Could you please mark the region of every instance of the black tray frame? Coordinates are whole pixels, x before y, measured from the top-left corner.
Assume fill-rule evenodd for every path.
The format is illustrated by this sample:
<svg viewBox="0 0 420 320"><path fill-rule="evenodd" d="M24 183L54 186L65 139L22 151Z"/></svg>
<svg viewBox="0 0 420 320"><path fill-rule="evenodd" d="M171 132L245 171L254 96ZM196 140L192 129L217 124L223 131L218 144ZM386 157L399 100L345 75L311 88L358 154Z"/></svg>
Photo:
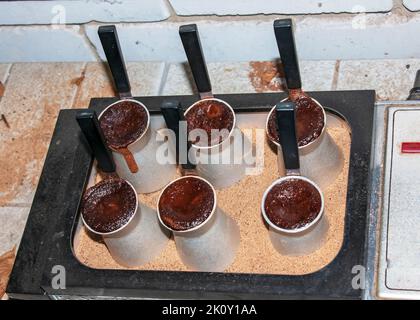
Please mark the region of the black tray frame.
<svg viewBox="0 0 420 320"><path fill-rule="evenodd" d="M73 254L72 241L79 215L79 204L87 183L93 161L89 149L81 138L81 133L75 120L76 110L62 110L59 115L41 176L7 290L9 297L18 299L59 297L63 298L112 296L117 297L157 298L228 299L232 298L255 299L302 298L361 299L362 289L352 289L353 266L365 264L365 241L368 210L370 167L375 95L374 90L356 91L315 92L309 93L331 112L339 114L349 122L352 136L343 245L337 256L331 263L315 273L300 276L253 274L194 272L158 271L98 270L90 268L80 263ZM248 112L267 111L277 102L287 96L283 93L263 93L259 94L233 94L216 96L234 106L235 112ZM197 100L197 96L178 96L174 97L136 97L147 106L152 114L157 114L164 99L177 98L185 108ZM56 265L64 266L66 273L66 289L55 290L51 287L52 269ZM117 98L93 98L89 107L99 112Z"/></svg>

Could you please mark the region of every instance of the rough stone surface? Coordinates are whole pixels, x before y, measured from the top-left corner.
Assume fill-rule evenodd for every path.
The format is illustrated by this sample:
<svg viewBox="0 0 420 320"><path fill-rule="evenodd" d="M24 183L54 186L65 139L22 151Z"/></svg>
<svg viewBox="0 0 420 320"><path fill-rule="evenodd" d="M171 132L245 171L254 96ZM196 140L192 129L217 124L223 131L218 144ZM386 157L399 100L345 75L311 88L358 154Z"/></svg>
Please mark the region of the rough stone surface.
<svg viewBox="0 0 420 320"><path fill-rule="evenodd" d="M20 241L26 222L27 217L29 212L29 207L0 207L0 256L14 247L19 245Z"/></svg>
<svg viewBox="0 0 420 320"><path fill-rule="evenodd" d="M73 108L85 108L89 106L90 99L93 97L112 97L117 95L114 88L113 80L107 65L99 62L93 62L87 64L82 76L77 83L79 87L77 93L75 100L73 104ZM133 95L138 96L158 95L164 68L164 63L142 62L137 63L127 63L127 68Z"/></svg>
<svg viewBox="0 0 420 320"><path fill-rule="evenodd" d="M343 61L340 63L337 90L375 89L377 92L377 98L380 100L404 100L406 99L413 84L417 70L420 69L420 60L416 59L409 59L405 60L378 60L356 61Z"/></svg>
<svg viewBox="0 0 420 320"><path fill-rule="evenodd" d="M81 75L84 64L78 63L52 63L46 64L35 63L31 64L14 64L9 77L5 93L0 103L0 113L6 116L9 128L4 122L0 122L0 206L22 204L29 205L32 201L47 150L55 124L58 113L61 108L71 108L77 87L76 81Z"/></svg>
<svg viewBox="0 0 420 320"><path fill-rule="evenodd" d="M213 92L217 94L226 93L242 93L283 91L285 87L284 77L281 66L278 62L266 61L253 61L251 62L223 63L208 63L208 69L212 83ZM303 88L308 91L314 91L331 90L334 72L335 61L301 61L300 65ZM171 64L169 68L167 79L163 91L163 95L172 95L191 94L196 92L194 81L187 62L182 64Z"/></svg>

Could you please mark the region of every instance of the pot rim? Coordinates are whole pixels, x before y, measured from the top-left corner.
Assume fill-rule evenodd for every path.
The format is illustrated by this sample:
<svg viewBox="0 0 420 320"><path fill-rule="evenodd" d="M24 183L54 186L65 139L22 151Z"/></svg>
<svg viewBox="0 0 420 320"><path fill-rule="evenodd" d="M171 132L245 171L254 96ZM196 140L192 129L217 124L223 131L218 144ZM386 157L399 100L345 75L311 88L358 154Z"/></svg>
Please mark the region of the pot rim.
<svg viewBox="0 0 420 320"><path fill-rule="evenodd" d="M170 231L171 231L178 234L184 234L192 232L197 230L201 228L209 222L214 215L217 210L216 211L217 205L217 196L216 191L212 185L209 181L199 176L189 175L185 176L183 176L176 179L166 185L160 194L157 203L157 213L159 221L161 224L163 226ZM187 178L192 178L199 179L207 183L211 188L213 193L214 201L212 210L209 216L203 222L196 226L192 228L184 230L175 230L168 226L162 221L159 209L159 204L162 196L165 191L169 186L178 181Z"/></svg>
<svg viewBox="0 0 420 320"><path fill-rule="evenodd" d="M317 224L321 219L324 214L324 197L320 187L311 180L303 176L292 175L286 176L280 178L276 180L268 187L264 193L261 203L261 211L264 219L268 224L271 227L277 231L288 234L298 234L303 232L309 229L313 226ZM320 210L315 219L309 223L299 228L293 229L288 229L282 228L276 225L270 220L266 214L265 209L265 204L266 198L268 194L274 186L283 182L291 179L299 179L305 181L309 183L315 187L319 193L321 198L321 205Z"/></svg>
<svg viewBox="0 0 420 320"><path fill-rule="evenodd" d="M185 117L189 111L195 106L200 103L207 100L212 100L217 101L223 104L228 107L233 115L233 124L228 136L222 141L217 144L208 146L198 146L195 144L190 145L194 148L203 150L207 150L218 147L223 144L230 139L236 126L236 115L231 105L225 101L217 98L211 97L207 98L201 99L195 102L190 106L188 107L184 113Z"/></svg>
<svg viewBox="0 0 420 320"><path fill-rule="evenodd" d="M324 123L323 127L319 136L315 139L309 143L303 146L298 146L298 150L303 150L307 149L319 142L325 133L327 125L327 118L325 110L323 106L315 99L311 97L310 97L322 110L323 113ZM267 115L265 127L267 138L278 147L281 147L281 144L271 139L269 134L268 133L268 123L271 115L274 111L276 107L275 105L269 112L268 117ZM286 99L281 100L281 102L288 100L288 98L284 98Z"/></svg>
<svg viewBox="0 0 420 320"><path fill-rule="evenodd" d="M138 211L139 207L139 202L138 195L135 189L132 184L128 181L124 179L119 178L129 185L133 191L135 195L136 199L136 208L134 212L130 218L124 225L117 229L113 231L109 232L100 232L96 231L89 226L86 222L83 217L83 214L81 214L82 221L85 227L90 231L95 234L103 236L109 236L117 233L121 231L129 225L136 215Z"/></svg>
<svg viewBox="0 0 420 320"><path fill-rule="evenodd" d="M149 110L147 108L142 102L130 98L128 99L120 99L109 105L102 111L98 117L98 120L100 120L104 113L110 108L120 103L128 101L132 102L138 105L144 109L146 111L147 115L147 122L146 127L142 134L134 141L130 143L127 147L128 148L129 146L134 144L140 140L145 136L147 132L150 127L150 123L151 119ZM109 148L113 151L118 152L118 149L112 148L114 147L109 146Z"/></svg>

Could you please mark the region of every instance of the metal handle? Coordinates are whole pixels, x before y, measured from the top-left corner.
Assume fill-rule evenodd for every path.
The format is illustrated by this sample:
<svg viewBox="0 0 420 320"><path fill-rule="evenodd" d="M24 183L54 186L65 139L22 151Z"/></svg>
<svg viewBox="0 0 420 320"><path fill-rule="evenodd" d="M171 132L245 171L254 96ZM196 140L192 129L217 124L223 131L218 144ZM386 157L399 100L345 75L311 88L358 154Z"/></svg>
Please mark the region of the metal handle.
<svg viewBox="0 0 420 320"><path fill-rule="evenodd" d="M85 137L89 144L93 154L96 159L101 170L108 173L115 172L116 168L112 153L107 145L96 114L94 110L85 110L79 111L76 115L76 119Z"/></svg>
<svg viewBox="0 0 420 320"><path fill-rule="evenodd" d="M108 25L99 27L98 34L112 74L117 91L121 99L122 98L131 97L131 87L128 76L126 67L122 53L118 36L116 28L114 25Z"/></svg>
<svg viewBox="0 0 420 320"><path fill-rule="evenodd" d="M420 100L420 70L418 70L416 74L416 77L414 82L413 87L410 91L409 95L407 99L408 100Z"/></svg>
<svg viewBox="0 0 420 320"><path fill-rule="evenodd" d="M192 144L188 139L188 133L183 111L179 102L172 100L167 100L169 101L164 101L161 107L161 110L166 123L167 127L175 132L176 138L176 152L178 160L184 170L194 170L196 166L190 162L188 155L190 149ZM180 125L182 120L184 121L184 125ZM187 142L185 147L184 141Z"/></svg>
<svg viewBox="0 0 420 320"><path fill-rule="evenodd" d="M282 63L284 70L286 81L288 89L298 89L302 88L301 81L298 60L296 50L292 21L291 19L280 19L274 21L274 30L278 48L281 58Z"/></svg>
<svg viewBox="0 0 420 320"><path fill-rule="evenodd" d="M183 25L179 28L179 32L183 45L197 88L200 94L203 93L208 93L212 90L209 76L204 56L203 54L197 26L196 24L190 24L188 25Z"/></svg>
<svg viewBox="0 0 420 320"><path fill-rule="evenodd" d="M286 171L291 170L295 171L300 169L299 157L299 153L297 140L296 133L296 125L295 110L296 106L294 102L287 101L285 102L281 102L276 105L276 114L278 130L282 152Z"/></svg>

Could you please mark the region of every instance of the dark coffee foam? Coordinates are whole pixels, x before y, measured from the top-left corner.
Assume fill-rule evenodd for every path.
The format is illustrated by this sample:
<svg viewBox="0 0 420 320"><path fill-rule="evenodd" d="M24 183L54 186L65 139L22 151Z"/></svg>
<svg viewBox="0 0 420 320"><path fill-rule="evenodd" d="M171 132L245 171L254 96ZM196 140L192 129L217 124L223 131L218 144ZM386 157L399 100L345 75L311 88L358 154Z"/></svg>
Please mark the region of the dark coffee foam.
<svg viewBox="0 0 420 320"><path fill-rule="evenodd" d="M189 133L190 132L195 129L201 129L206 131L208 140L206 141L194 141L192 142L200 146L207 146L215 145L222 142L228 134L225 136L217 137L212 139L211 134L211 130L221 130L225 129L228 133L232 130L234 121L234 116L230 108L222 102L211 99L202 100L189 110L185 116L187 123Z"/></svg>
<svg viewBox="0 0 420 320"><path fill-rule="evenodd" d="M268 193L264 203L264 207L266 215L271 222L277 226L284 229L295 229L303 227L311 222L317 217L320 212L322 203L321 196L317 189L309 182L299 179L288 179L275 185Z"/></svg>
<svg viewBox="0 0 420 320"><path fill-rule="evenodd" d="M296 129L298 144L299 147L305 146L320 136L324 126L324 114L322 108L314 101L310 97L302 96L297 99L296 104ZM268 122L268 135L271 140L280 143L277 125L276 113L274 110L270 115Z"/></svg>
<svg viewBox="0 0 420 320"><path fill-rule="evenodd" d="M137 206L137 200L136 195L133 189L125 180L116 178L103 180L87 190L82 200L81 211L85 223L94 231L101 233L107 233L115 231L126 225L135 213Z"/></svg>
<svg viewBox="0 0 420 320"><path fill-rule="evenodd" d="M147 128L148 119L148 115L145 109L135 102L122 100L109 108L102 114L99 120L102 131L103 130L106 141L109 146L115 149L124 148L135 141L144 133Z"/></svg>
<svg viewBox="0 0 420 320"><path fill-rule="evenodd" d="M212 212L215 201L213 190L208 183L200 179L193 177L188 177L175 181L164 190L160 198L158 206L160 217L163 223L173 230L179 231L191 229L201 224L209 217Z"/></svg>

